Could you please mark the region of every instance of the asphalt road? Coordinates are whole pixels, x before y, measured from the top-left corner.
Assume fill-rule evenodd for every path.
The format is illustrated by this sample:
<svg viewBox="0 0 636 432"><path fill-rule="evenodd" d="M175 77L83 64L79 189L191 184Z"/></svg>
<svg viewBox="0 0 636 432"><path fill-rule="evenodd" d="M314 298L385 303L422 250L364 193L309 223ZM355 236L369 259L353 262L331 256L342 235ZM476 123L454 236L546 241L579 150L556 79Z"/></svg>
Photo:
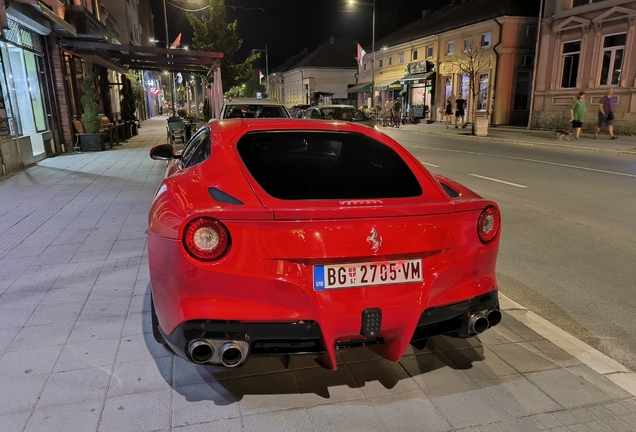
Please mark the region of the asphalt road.
<svg viewBox="0 0 636 432"><path fill-rule="evenodd" d="M484 197L495 200L501 206L503 223L501 243L497 269L500 292L630 368L636 370L636 240L636 158L500 144L389 130L388 134L405 146L432 172L444 175L462 183Z"/></svg>

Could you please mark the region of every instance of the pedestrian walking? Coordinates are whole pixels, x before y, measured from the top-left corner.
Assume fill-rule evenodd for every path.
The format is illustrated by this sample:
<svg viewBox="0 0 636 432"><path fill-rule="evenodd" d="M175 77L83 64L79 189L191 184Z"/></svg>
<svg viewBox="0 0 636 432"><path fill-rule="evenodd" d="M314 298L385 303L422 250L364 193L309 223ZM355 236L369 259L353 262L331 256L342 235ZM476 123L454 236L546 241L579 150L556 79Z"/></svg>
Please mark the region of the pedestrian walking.
<svg viewBox="0 0 636 432"><path fill-rule="evenodd" d="M387 126L389 121L390 121L392 115L393 101L389 98L385 101L384 108L384 125Z"/></svg>
<svg viewBox="0 0 636 432"><path fill-rule="evenodd" d="M586 105L584 100L585 96L585 92L581 91L578 94L571 108L571 118L572 126L575 131L575 139L578 140L580 139L581 128L585 120L585 115Z"/></svg>
<svg viewBox="0 0 636 432"><path fill-rule="evenodd" d="M460 92L458 99L454 102L456 103L455 120L455 128L458 128L457 122L461 117L462 128L465 128L466 125L465 120L465 112L464 110L467 103L465 99L462 98L462 94Z"/></svg>
<svg viewBox="0 0 636 432"><path fill-rule="evenodd" d="M399 127L401 121L402 103L400 98L398 97L393 104L392 110L393 112L394 127Z"/></svg>
<svg viewBox="0 0 636 432"><path fill-rule="evenodd" d="M446 116L446 127L448 130L450 123L451 125L453 110L452 105L451 98L449 97L446 102L445 114Z"/></svg>
<svg viewBox="0 0 636 432"><path fill-rule="evenodd" d="M594 138L597 139L603 125L603 124L607 125L611 140L618 138L613 134L614 118L614 103L612 98L613 92L613 88L609 88L606 94L600 101L599 106L598 119L598 123L595 136Z"/></svg>

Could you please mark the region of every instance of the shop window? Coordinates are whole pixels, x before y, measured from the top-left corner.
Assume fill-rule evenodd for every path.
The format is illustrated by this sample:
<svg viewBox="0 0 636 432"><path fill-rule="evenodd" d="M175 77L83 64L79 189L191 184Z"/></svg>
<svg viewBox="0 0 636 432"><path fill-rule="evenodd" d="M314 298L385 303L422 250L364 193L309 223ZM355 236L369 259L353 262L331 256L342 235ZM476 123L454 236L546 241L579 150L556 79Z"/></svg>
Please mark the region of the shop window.
<svg viewBox="0 0 636 432"><path fill-rule="evenodd" d="M431 45L426 48L426 58L432 58L433 56L433 48L435 48Z"/></svg>
<svg viewBox="0 0 636 432"><path fill-rule="evenodd" d="M530 72L518 72L516 79L515 95L514 104L514 110L529 110L530 81Z"/></svg>
<svg viewBox="0 0 636 432"><path fill-rule="evenodd" d="M412 53L412 61L417 60L418 56L418 52L419 51L415 50Z"/></svg>
<svg viewBox="0 0 636 432"><path fill-rule="evenodd" d="M454 54L454 41L452 41L447 43L447 54L449 55Z"/></svg>
<svg viewBox="0 0 636 432"><path fill-rule="evenodd" d="M39 133L47 129L46 115L43 98L42 84L39 77L44 77L43 70L41 63L42 61L41 57L27 51L24 51L24 55L27 74L28 85L28 89L30 93L31 102L35 123L36 129Z"/></svg>
<svg viewBox="0 0 636 432"><path fill-rule="evenodd" d="M581 41L575 41L571 42L563 43L562 60L562 65L563 65L561 85L562 88L575 88L578 71Z"/></svg>
<svg viewBox="0 0 636 432"><path fill-rule="evenodd" d="M480 40L480 46L483 47L489 47L491 44L491 34L489 31L488 33L482 34Z"/></svg>
<svg viewBox="0 0 636 432"><path fill-rule="evenodd" d="M485 111L487 107L488 85L489 77L487 73L485 74L479 74L479 88L478 101L477 110L481 111Z"/></svg>
<svg viewBox="0 0 636 432"><path fill-rule="evenodd" d="M445 101L451 98L452 96L452 77L445 77ZM444 104L444 108L446 106L445 102Z"/></svg>
<svg viewBox="0 0 636 432"><path fill-rule="evenodd" d="M467 74L462 76L461 91L461 95L464 99L468 100L470 88L470 78Z"/></svg>
<svg viewBox="0 0 636 432"><path fill-rule="evenodd" d="M600 85L619 85L625 47L626 33L613 35L604 37L603 50L603 57L600 78Z"/></svg>

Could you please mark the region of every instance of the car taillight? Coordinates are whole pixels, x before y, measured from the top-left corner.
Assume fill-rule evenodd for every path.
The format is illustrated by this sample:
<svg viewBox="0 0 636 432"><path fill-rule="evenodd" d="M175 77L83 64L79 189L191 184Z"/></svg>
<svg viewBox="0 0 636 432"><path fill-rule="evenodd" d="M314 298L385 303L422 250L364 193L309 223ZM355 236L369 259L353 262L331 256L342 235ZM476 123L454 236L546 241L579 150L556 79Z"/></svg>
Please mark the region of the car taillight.
<svg viewBox="0 0 636 432"><path fill-rule="evenodd" d="M501 220L500 214L496 207L490 205L483 210L478 220L477 229L478 235L482 243L487 243L493 240L499 232Z"/></svg>
<svg viewBox="0 0 636 432"><path fill-rule="evenodd" d="M186 226L183 236L183 244L187 252L195 258L206 261L213 261L222 257L229 249L230 239L229 233L226 227L220 222L214 219L204 218L200 218L192 221Z"/></svg>

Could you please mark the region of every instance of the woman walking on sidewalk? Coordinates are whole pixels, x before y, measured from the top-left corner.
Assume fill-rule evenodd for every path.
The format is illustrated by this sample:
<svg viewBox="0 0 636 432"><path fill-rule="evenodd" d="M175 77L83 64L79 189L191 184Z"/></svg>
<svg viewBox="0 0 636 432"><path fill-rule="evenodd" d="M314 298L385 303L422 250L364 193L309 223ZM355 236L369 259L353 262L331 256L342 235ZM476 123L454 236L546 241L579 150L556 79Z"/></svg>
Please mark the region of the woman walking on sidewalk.
<svg viewBox="0 0 636 432"><path fill-rule="evenodd" d="M585 115L586 105L584 100L585 96L585 92L581 91L578 95L571 108L571 118L572 126L575 130L575 139L578 140L580 139L580 134L582 125L585 120Z"/></svg>
<svg viewBox="0 0 636 432"><path fill-rule="evenodd" d="M446 116L446 127L448 130L450 123L451 125L453 110L452 105L451 98L449 97L446 102L445 114Z"/></svg>
<svg viewBox="0 0 636 432"><path fill-rule="evenodd" d="M617 139L613 132L614 118L614 102L612 98L613 92L613 88L609 88L606 95L600 100L598 116L598 123L595 136L594 138L597 139L603 125L604 124L608 125L608 129L611 139Z"/></svg>

